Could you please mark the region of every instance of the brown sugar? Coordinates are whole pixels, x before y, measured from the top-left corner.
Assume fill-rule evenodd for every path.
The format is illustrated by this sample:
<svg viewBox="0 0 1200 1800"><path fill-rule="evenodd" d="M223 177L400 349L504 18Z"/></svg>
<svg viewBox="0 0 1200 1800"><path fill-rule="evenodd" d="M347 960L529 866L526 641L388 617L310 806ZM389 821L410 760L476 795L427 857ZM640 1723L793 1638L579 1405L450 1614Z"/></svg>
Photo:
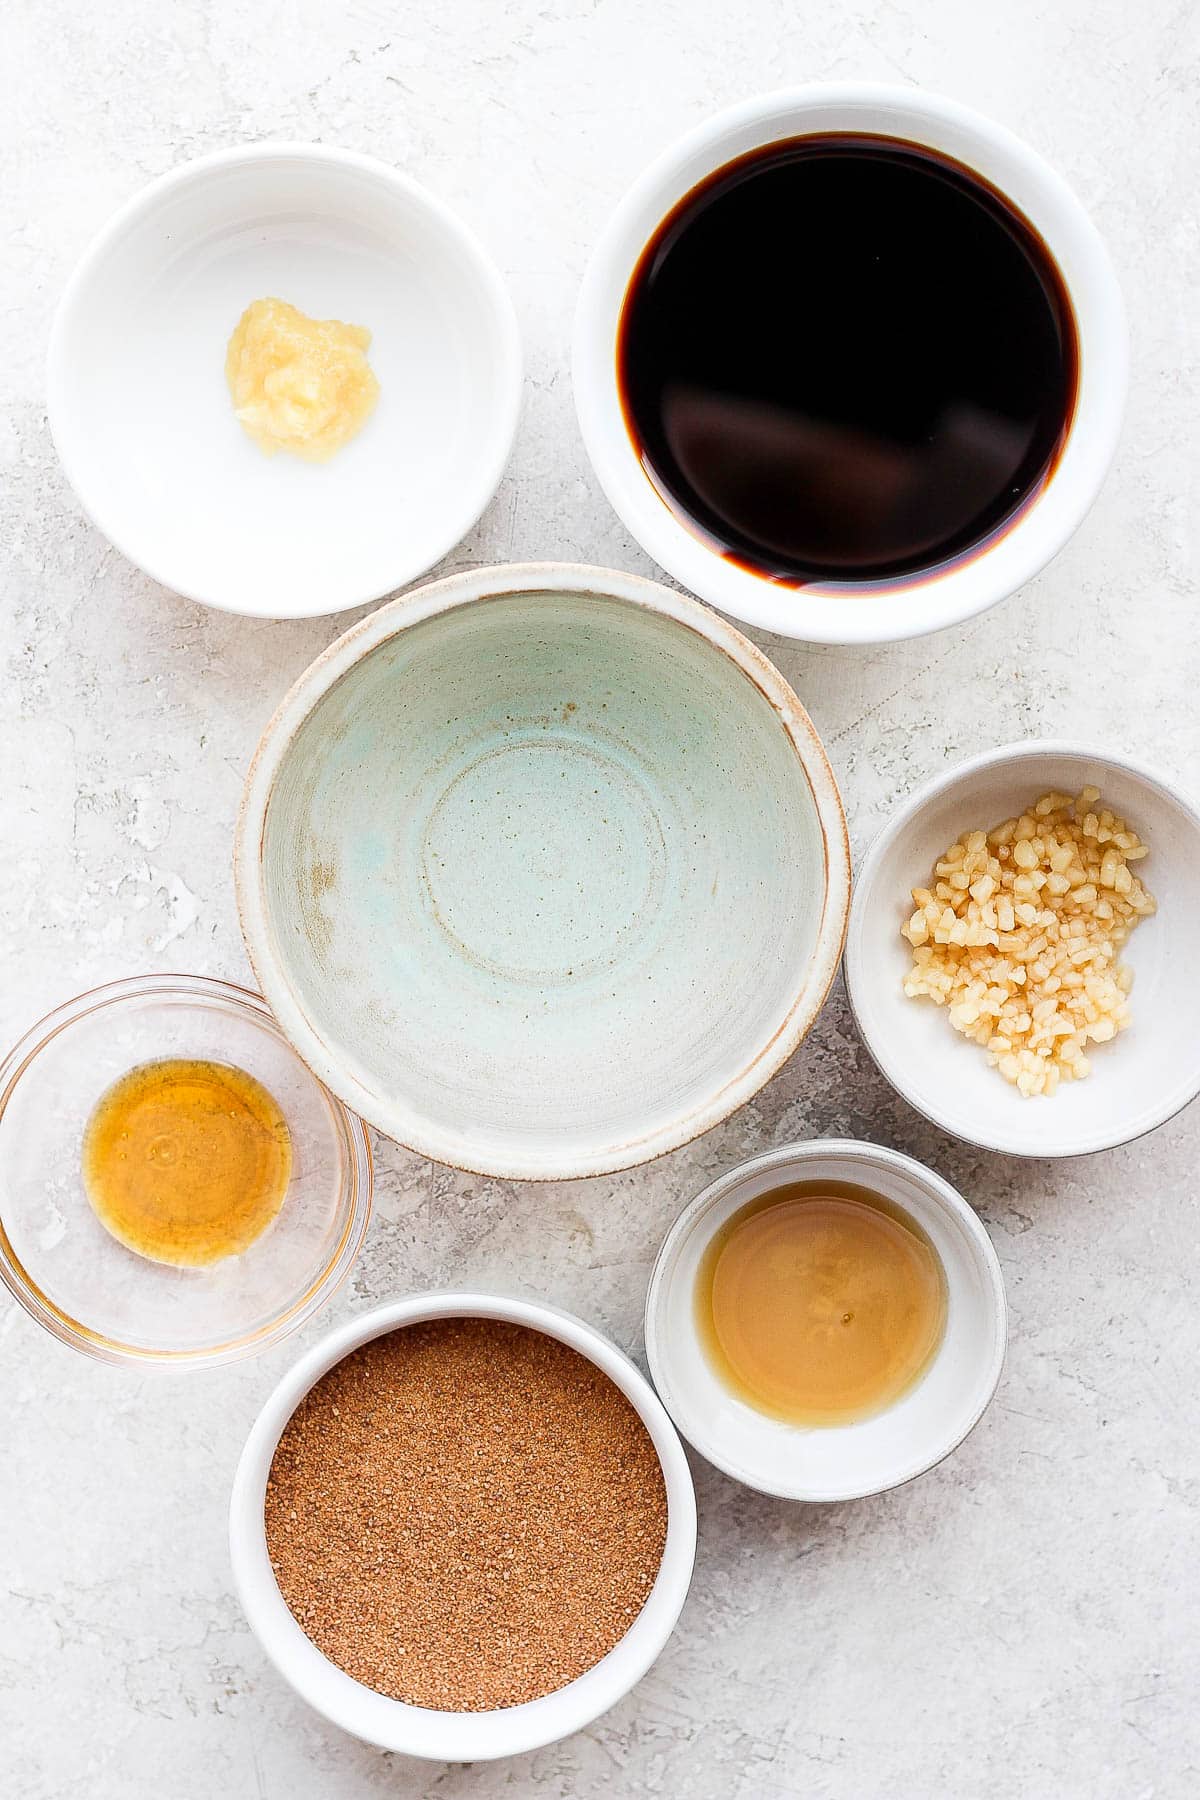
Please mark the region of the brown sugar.
<svg viewBox="0 0 1200 1800"><path fill-rule="evenodd" d="M265 1506L266 1542L283 1597L306 1634L327 1657L360 1682L391 1698L439 1710L475 1712L521 1704L563 1687L598 1662L629 1630L652 1587L666 1543L667 1503L661 1466L646 1428L627 1399L600 1369L568 1345L534 1330L499 1321L460 1317L414 1325L367 1343L329 1371L302 1402L282 1434L269 1475Z"/></svg>

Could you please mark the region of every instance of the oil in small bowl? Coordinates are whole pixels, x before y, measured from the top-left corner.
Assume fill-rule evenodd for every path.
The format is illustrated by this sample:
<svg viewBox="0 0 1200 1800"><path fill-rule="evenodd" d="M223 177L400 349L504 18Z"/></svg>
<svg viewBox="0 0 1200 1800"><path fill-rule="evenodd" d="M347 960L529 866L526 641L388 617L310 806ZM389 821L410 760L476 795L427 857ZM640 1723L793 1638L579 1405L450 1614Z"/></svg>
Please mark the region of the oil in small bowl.
<svg viewBox="0 0 1200 1800"><path fill-rule="evenodd" d="M93 1209L109 1233L128 1249L153 1261L181 1267L202 1268L245 1251L267 1230L281 1210L291 1177L292 1149L288 1126L275 1099L257 1079L232 1065L202 1060L164 1059L136 1066L103 1093L88 1123L83 1141L83 1181Z"/></svg>
<svg viewBox="0 0 1200 1800"><path fill-rule="evenodd" d="M695 1315L700 1344L722 1383L746 1404L771 1417L796 1426L826 1427L852 1424L886 1410L914 1386L929 1367L943 1338L947 1309L947 1277L932 1242L907 1213L871 1190L832 1179L789 1183L756 1198L731 1216L707 1245L695 1279Z"/></svg>

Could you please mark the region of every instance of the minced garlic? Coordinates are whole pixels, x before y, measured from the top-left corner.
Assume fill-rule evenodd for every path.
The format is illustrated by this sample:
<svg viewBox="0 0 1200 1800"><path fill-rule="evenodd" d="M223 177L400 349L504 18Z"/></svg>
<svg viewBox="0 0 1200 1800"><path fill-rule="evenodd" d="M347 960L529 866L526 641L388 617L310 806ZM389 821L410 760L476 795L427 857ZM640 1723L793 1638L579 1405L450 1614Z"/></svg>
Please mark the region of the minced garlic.
<svg viewBox="0 0 1200 1800"><path fill-rule="evenodd" d="M282 449L309 460L326 461L358 432L375 406L380 387L366 357L372 334L365 328L335 320L316 320L276 297L254 301L242 315L229 341L225 371L237 418L249 435L269 454Z"/></svg>
<svg viewBox="0 0 1200 1800"><path fill-rule="evenodd" d="M1108 809L1097 810L1099 790L1086 787L1073 802L1069 795L1048 793L1026 812L993 829L964 833L937 862L930 887L912 889L915 911L901 932L913 948L912 968L904 980L904 993L947 1006L951 1025L987 1050L989 1062L1025 1096L1053 1094L1061 1080L1083 1079L1090 1071L1085 1044L1109 1041L1129 1023L1132 972L1117 960L1117 951L1142 918L1155 912L1155 903L1129 866L1148 855L1148 848Z"/></svg>

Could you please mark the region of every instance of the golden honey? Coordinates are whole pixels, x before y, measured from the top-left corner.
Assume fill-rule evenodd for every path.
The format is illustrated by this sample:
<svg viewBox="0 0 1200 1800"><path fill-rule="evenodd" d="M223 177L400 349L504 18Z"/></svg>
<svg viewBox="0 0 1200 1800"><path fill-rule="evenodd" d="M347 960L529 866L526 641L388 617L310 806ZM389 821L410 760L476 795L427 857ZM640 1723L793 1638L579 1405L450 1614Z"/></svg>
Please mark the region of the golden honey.
<svg viewBox="0 0 1200 1800"><path fill-rule="evenodd" d="M270 455L281 449L308 460L327 461L360 430L375 406L380 387L366 356L372 335L366 328L336 320L315 320L283 300L271 297L254 301L243 313L228 343L225 372L236 416L246 432Z"/></svg>
<svg viewBox="0 0 1200 1800"><path fill-rule="evenodd" d="M930 1240L909 1216L877 1194L851 1184L825 1181L789 1184L758 1198L728 1219L707 1246L698 1271L695 1298L697 1328L705 1352L724 1385L753 1408L790 1424L809 1426L846 1425L886 1409L912 1387L928 1367L944 1334L947 1303L945 1273Z"/></svg>
<svg viewBox="0 0 1200 1800"><path fill-rule="evenodd" d="M292 1150L288 1126L275 1100L257 1079L233 1066L210 1061L171 1059L141 1065L120 1078L102 1095L85 1130L82 1173L90 1202L104 1227L125 1247L153 1261L185 1267L203 1267L244 1251L262 1235L280 1211L291 1176Z"/></svg>

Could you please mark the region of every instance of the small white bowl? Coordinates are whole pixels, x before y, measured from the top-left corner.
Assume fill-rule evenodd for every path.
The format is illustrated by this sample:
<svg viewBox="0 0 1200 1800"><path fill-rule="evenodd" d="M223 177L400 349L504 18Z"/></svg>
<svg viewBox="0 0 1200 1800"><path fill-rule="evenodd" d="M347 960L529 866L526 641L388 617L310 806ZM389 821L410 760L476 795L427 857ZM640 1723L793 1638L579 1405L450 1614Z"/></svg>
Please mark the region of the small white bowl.
<svg viewBox="0 0 1200 1800"><path fill-rule="evenodd" d="M645 1333L650 1370L663 1402L681 1432L703 1456L738 1482L775 1496L809 1502L844 1501L884 1491L921 1475L949 1455L977 1424L995 1391L1001 1373L1007 1337L1007 1311L1000 1266L985 1229L963 1197L938 1175L905 1155L864 1141L818 1140L777 1149L744 1163L710 1185L681 1212L665 1239L651 1275L646 1304ZM913 1388L891 1407L865 1420L837 1427L801 1428L773 1419L740 1400L720 1381L703 1348L696 1329L695 1290L700 1261L715 1232L740 1208L764 1193L792 1182L824 1179L848 1182L873 1190L908 1213L930 1238L946 1272L948 1307L944 1338L927 1371Z"/></svg>
<svg viewBox="0 0 1200 1800"><path fill-rule="evenodd" d="M668 148L638 179L619 205L594 251L578 298L572 376L581 431L595 472L616 512L644 549L685 586L724 611L763 629L806 641L850 644L898 640L955 624L1002 600L1031 578L1063 547L1094 502L1116 448L1127 383L1127 329L1119 285L1103 242L1070 187L1032 149L1004 128L961 104L914 89L856 82L816 84L757 97L715 115ZM888 136L925 145L974 170L1009 199L1038 231L1058 266L1071 299L1079 341L1078 393L1067 441L1047 487L991 544L926 575L846 590L817 584L801 588L736 565L688 528L659 497L626 426L617 379L616 348L622 303L643 249L665 217L698 184L730 162L767 144L830 131ZM771 258L764 253L762 267L745 275L749 281L771 281Z"/></svg>
<svg viewBox="0 0 1200 1800"><path fill-rule="evenodd" d="M860 1033L885 1076L906 1100L942 1129L983 1148L1015 1155L1061 1157L1100 1151L1131 1141L1164 1122L1200 1092L1200 1043L1193 1025L1200 1012L1200 816L1192 805L1150 769L1105 749L1057 741L1032 741L998 748L971 759L921 787L895 814L872 844L856 881L845 958L848 995ZM912 954L899 932L912 910L910 889L926 882L936 859L966 829L996 826L1051 789L1075 793L1089 784L1100 789L1103 801L1124 817L1151 850L1138 870L1158 904L1158 913L1138 924L1121 953L1135 973L1132 1023L1114 1042L1094 1047L1089 1078L1061 1086L1053 1097L1024 1098L987 1063L986 1052L953 1030L942 1007L906 997L901 988Z"/></svg>
<svg viewBox="0 0 1200 1800"><path fill-rule="evenodd" d="M68 283L54 321L48 357L48 409L53 436L67 476L89 517L119 550L155 579L189 598L231 611L265 617L315 616L366 603L421 575L469 531L499 484L511 448L520 404L520 345L511 300L489 256L450 210L410 178L373 159L318 144L258 144L203 157L153 182L115 214L93 242ZM274 295L319 318L336 317L371 330L370 360L382 387L376 409L358 436L326 465L307 464L284 452L268 458L235 419L223 369L228 339L246 306Z"/></svg>
<svg viewBox="0 0 1200 1800"><path fill-rule="evenodd" d="M234 1479L230 1511L230 1544L234 1580L249 1623L275 1668L307 1703L340 1728L386 1750L439 1761L470 1762L526 1753L584 1728L621 1699L648 1670L670 1637L688 1594L696 1543L695 1497L686 1455L664 1408L635 1365L604 1336L577 1318L545 1304L478 1293L422 1294L392 1302L352 1321L322 1339L284 1376L265 1404L248 1437ZM525 1704L483 1713L448 1712L412 1706L383 1696L348 1676L317 1649L290 1612L276 1583L266 1544L263 1509L267 1479L278 1440L300 1401L329 1369L360 1345L405 1326L447 1317L499 1319L540 1331L572 1347L599 1367L630 1401L648 1431L660 1459L668 1504L667 1537L658 1575L643 1608L623 1638L599 1663L562 1689Z"/></svg>

